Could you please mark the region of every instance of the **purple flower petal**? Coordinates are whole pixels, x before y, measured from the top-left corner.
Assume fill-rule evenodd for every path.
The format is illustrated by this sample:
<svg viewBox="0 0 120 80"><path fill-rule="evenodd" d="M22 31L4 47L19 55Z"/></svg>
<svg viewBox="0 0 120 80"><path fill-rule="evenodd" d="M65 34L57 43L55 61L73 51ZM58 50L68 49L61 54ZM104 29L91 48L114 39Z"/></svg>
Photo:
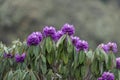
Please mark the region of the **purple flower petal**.
<svg viewBox="0 0 120 80"><path fill-rule="evenodd" d="M113 42L110 42L106 44L101 44L97 47L101 48L107 53L111 51L115 53L118 51L117 48L117 44Z"/></svg>
<svg viewBox="0 0 120 80"><path fill-rule="evenodd" d="M109 72L104 72L102 75L102 80L114 80L115 78L114 79L114 74Z"/></svg>
<svg viewBox="0 0 120 80"><path fill-rule="evenodd" d="M30 46L34 45L35 46L39 45L40 41L39 37L33 34L32 34L28 36L27 41L27 45Z"/></svg>
<svg viewBox="0 0 120 80"><path fill-rule="evenodd" d="M88 45L87 41L81 40L79 40L76 44L76 50L79 51L88 51Z"/></svg>
<svg viewBox="0 0 120 80"><path fill-rule="evenodd" d="M57 31L56 34L56 39L58 40L64 35L62 31L60 30L61 31Z"/></svg>
<svg viewBox="0 0 120 80"><path fill-rule="evenodd" d="M120 57L116 58L116 68L119 69L120 69Z"/></svg>
<svg viewBox="0 0 120 80"><path fill-rule="evenodd" d="M64 34L68 34L70 36L74 34L75 33L75 29L74 26L67 23L63 25L62 29L61 29Z"/></svg>
<svg viewBox="0 0 120 80"><path fill-rule="evenodd" d="M109 42L107 45L109 46L109 51L113 51L115 54L117 51L117 44L113 42Z"/></svg>
<svg viewBox="0 0 120 80"><path fill-rule="evenodd" d="M56 40L56 29L54 27L50 26L51 27L46 26L43 30L43 33L44 37L50 37L54 40Z"/></svg>
<svg viewBox="0 0 120 80"><path fill-rule="evenodd" d="M32 34L37 36L38 37L40 42L42 41L43 37L42 38L42 33L40 32L33 32Z"/></svg>
<svg viewBox="0 0 120 80"><path fill-rule="evenodd" d="M13 54L10 53L6 54L8 53L4 53L3 57L4 55L4 58L13 58Z"/></svg>
<svg viewBox="0 0 120 80"><path fill-rule="evenodd" d="M102 77L99 77L98 80L103 80Z"/></svg>
<svg viewBox="0 0 120 80"><path fill-rule="evenodd" d="M108 45L102 44L101 43L98 47L102 49L107 53L109 52L109 48Z"/></svg>
<svg viewBox="0 0 120 80"><path fill-rule="evenodd" d="M20 63L18 62L24 62L24 60L26 56L26 54L24 52L22 55L18 54L15 55L15 58L16 62Z"/></svg>
<svg viewBox="0 0 120 80"><path fill-rule="evenodd" d="M71 36L71 39L74 46L76 46L76 43L81 39L79 37L75 36L76 37Z"/></svg>

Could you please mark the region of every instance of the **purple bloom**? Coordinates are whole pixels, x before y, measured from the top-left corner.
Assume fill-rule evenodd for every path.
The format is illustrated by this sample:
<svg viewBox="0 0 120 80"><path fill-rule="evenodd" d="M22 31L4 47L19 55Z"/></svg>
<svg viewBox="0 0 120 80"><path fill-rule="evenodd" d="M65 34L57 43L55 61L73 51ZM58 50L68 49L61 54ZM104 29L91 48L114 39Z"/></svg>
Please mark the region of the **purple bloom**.
<svg viewBox="0 0 120 80"><path fill-rule="evenodd" d="M117 52L117 44L113 42L110 42L107 44L109 48L109 51L111 51L115 53Z"/></svg>
<svg viewBox="0 0 120 80"><path fill-rule="evenodd" d="M54 40L56 40L56 29L54 27L50 26L51 27L46 26L43 30L43 33L44 37L50 37Z"/></svg>
<svg viewBox="0 0 120 80"><path fill-rule="evenodd" d="M41 42L43 38L41 32L33 32L32 34L37 36L38 37L40 42Z"/></svg>
<svg viewBox="0 0 120 80"><path fill-rule="evenodd" d="M56 34L56 39L58 40L63 36L63 32L61 31L57 31Z"/></svg>
<svg viewBox="0 0 120 80"><path fill-rule="evenodd" d="M117 44L115 43L110 42L106 44L102 44L98 46L98 47L102 48L107 54L110 50L111 51L115 53L117 52Z"/></svg>
<svg viewBox="0 0 120 80"><path fill-rule="evenodd" d="M3 57L4 55L4 58L13 58L13 54L9 53L4 53Z"/></svg>
<svg viewBox="0 0 120 80"><path fill-rule="evenodd" d="M99 77L98 80L103 80L102 77Z"/></svg>
<svg viewBox="0 0 120 80"><path fill-rule="evenodd" d="M39 37L34 33L33 33L29 35L27 39L27 45L30 46L34 45L35 46L39 45L40 41Z"/></svg>
<svg viewBox="0 0 120 80"><path fill-rule="evenodd" d="M71 36L71 39L74 46L76 46L76 43L81 39L79 37L75 36L76 37Z"/></svg>
<svg viewBox="0 0 120 80"><path fill-rule="evenodd" d="M101 44L97 47L102 48L107 54L109 52L109 48L108 45L104 44Z"/></svg>
<svg viewBox="0 0 120 80"><path fill-rule="evenodd" d="M67 23L65 24L64 24L62 28L62 32L65 34L68 34L70 36L74 34L75 33L75 29L74 26Z"/></svg>
<svg viewBox="0 0 120 80"><path fill-rule="evenodd" d="M79 51L84 50L82 51L87 51L88 49L88 45L87 41L81 40L79 40L76 44L76 50Z"/></svg>
<svg viewBox="0 0 120 80"><path fill-rule="evenodd" d="M22 55L18 54L15 55L15 58L16 62L24 62L24 60L26 56L26 54L24 52Z"/></svg>
<svg viewBox="0 0 120 80"><path fill-rule="evenodd" d="M114 74L109 72L104 72L102 75L102 80L114 80Z"/></svg>
<svg viewBox="0 0 120 80"><path fill-rule="evenodd" d="M118 58L116 58L116 68L119 69L120 69L120 57Z"/></svg>

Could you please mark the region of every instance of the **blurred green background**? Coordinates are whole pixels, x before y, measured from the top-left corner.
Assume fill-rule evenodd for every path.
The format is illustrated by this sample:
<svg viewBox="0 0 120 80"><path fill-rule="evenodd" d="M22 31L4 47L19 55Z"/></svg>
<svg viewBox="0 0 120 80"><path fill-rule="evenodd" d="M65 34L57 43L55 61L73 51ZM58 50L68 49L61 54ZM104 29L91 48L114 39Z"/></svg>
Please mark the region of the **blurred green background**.
<svg viewBox="0 0 120 80"><path fill-rule="evenodd" d="M21 41L25 40L28 34L29 34L34 31L41 31L44 26L47 25L51 25L57 28L59 30L64 23L69 23L74 25L76 29L76 35L80 37L80 38L88 41L90 45L91 48L94 48L99 44L103 42L115 41L116 42L119 44L120 39L119 34L120 36L120 0L0 0L0 41L8 45L10 45L12 41L18 39L19 37Z"/></svg>

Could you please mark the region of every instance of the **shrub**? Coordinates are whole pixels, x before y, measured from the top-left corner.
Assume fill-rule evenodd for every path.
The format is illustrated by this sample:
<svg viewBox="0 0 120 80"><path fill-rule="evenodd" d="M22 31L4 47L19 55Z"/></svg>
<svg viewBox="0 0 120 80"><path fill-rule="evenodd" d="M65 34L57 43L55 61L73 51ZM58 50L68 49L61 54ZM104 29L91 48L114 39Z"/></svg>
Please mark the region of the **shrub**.
<svg viewBox="0 0 120 80"><path fill-rule="evenodd" d="M93 51L89 48L88 43L87 41L83 40L76 36L74 36L75 31L74 26L69 24L65 24L62 28L61 30L57 31L54 27L50 26L46 26L43 30L42 32L34 32L30 34L24 42L20 42L19 40L13 41L13 45L10 47L6 47L5 45L1 43L0 46L0 73L0 80L118 80L120 76L119 66L120 64L120 60L118 57L117 60L114 54L117 52L117 44L113 42L110 42L106 44L101 44L97 47L95 51Z"/></svg>

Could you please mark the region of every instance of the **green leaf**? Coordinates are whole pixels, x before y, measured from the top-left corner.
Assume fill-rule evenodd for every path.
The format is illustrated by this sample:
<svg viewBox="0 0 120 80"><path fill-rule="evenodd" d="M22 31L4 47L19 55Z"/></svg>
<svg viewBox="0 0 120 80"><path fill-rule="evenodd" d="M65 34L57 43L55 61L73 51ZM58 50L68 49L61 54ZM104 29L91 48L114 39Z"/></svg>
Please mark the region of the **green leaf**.
<svg viewBox="0 0 120 80"><path fill-rule="evenodd" d="M48 72L46 76L47 80L51 80L53 75L54 75L53 71L51 69L49 70L48 71Z"/></svg>
<svg viewBox="0 0 120 80"><path fill-rule="evenodd" d="M25 80L26 74L27 76L29 72L25 72L22 78L22 80Z"/></svg>
<svg viewBox="0 0 120 80"><path fill-rule="evenodd" d="M86 56L86 64L89 65L93 62L94 56L94 55L92 51L88 51L86 54L85 52Z"/></svg>
<svg viewBox="0 0 120 80"><path fill-rule="evenodd" d="M46 59L43 54L42 56L41 54L42 64L40 64L41 69L43 74L45 74L47 72Z"/></svg>
<svg viewBox="0 0 120 80"><path fill-rule="evenodd" d="M68 62L68 55L64 50L61 54L61 57L65 64L69 63Z"/></svg>
<svg viewBox="0 0 120 80"><path fill-rule="evenodd" d="M63 78L64 79L65 78L66 79L69 74L69 70L67 66L62 66Z"/></svg>
<svg viewBox="0 0 120 80"><path fill-rule="evenodd" d="M10 59L9 60L9 64L12 65L13 65L13 61Z"/></svg>
<svg viewBox="0 0 120 80"><path fill-rule="evenodd" d="M100 59L99 55L100 57L100 52L98 48L95 50L94 57L97 58L99 61Z"/></svg>
<svg viewBox="0 0 120 80"><path fill-rule="evenodd" d="M62 64L60 64L58 68L58 72L61 73L62 73L62 68L61 70Z"/></svg>
<svg viewBox="0 0 120 80"><path fill-rule="evenodd" d="M81 74L80 70L81 69L77 69L76 68L75 73L76 80L81 80L81 77L80 72Z"/></svg>
<svg viewBox="0 0 120 80"><path fill-rule="evenodd" d="M78 58L78 54L76 53L74 53L74 69L76 69L76 68L79 64Z"/></svg>
<svg viewBox="0 0 120 80"><path fill-rule="evenodd" d="M87 66L83 65L84 66L81 66L80 70L81 68L81 76L82 78L86 77L87 73L87 69L88 71Z"/></svg>
<svg viewBox="0 0 120 80"><path fill-rule="evenodd" d="M19 79L23 78L22 77L22 71L21 70L17 70L19 71L17 72L19 76Z"/></svg>
<svg viewBox="0 0 120 80"><path fill-rule="evenodd" d="M40 66L43 74L46 74L47 70L47 68L46 64L41 64Z"/></svg>
<svg viewBox="0 0 120 80"><path fill-rule="evenodd" d="M118 80L120 80L120 70L118 70Z"/></svg>
<svg viewBox="0 0 120 80"><path fill-rule="evenodd" d="M39 51L40 47L38 46L33 46L33 52L36 57L39 55Z"/></svg>
<svg viewBox="0 0 120 80"><path fill-rule="evenodd" d="M44 63L46 63L46 60L45 56L41 54L41 58Z"/></svg>
<svg viewBox="0 0 120 80"><path fill-rule="evenodd" d="M37 80L37 78L33 72L34 71L30 71L31 80Z"/></svg>
<svg viewBox="0 0 120 80"><path fill-rule="evenodd" d="M62 44L63 44L64 41L66 37L66 35L63 35L57 42L56 47L58 47Z"/></svg>
<svg viewBox="0 0 120 80"><path fill-rule="evenodd" d="M51 55L47 55L47 60L49 64L52 64L53 62L52 55L50 54Z"/></svg>
<svg viewBox="0 0 120 80"><path fill-rule="evenodd" d="M84 52L82 51L81 50L78 54L79 58L78 56L79 64L82 64L85 60L86 56Z"/></svg>
<svg viewBox="0 0 120 80"><path fill-rule="evenodd" d="M98 76L100 73L100 67L99 69L100 65L99 67L99 61L96 59L94 59L92 64L91 67L91 71L94 76Z"/></svg>
<svg viewBox="0 0 120 80"><path fill-rule="evenodd" d="M67 51L69 54L72 54L74 48L72 43L71 40L70 36L67 36ZM73 55L69 55L71 56Z"/></svg>
<svg viewBox="0 0 120 80"><path fill-rule="evenodd" d="M13 71L12 70L10 71L5 75L4 80L12 80L13 75Z"/></svg>
<svg viewBox="0 0 120 80"><path fill-rule="evenodd" d="M47 37L46 40L45 46L47 50L48 53L51 53L53 47L53 43L51 38L49 37Z"/></svg>
<svg viewBox="0 0 120 80"><path fill-rule="evenodd" d="M113 69L115 66L116 68L116 59L114 54L113 53L109 53L108 56L108 63L106 65L108 70Z"/></svg>
<svg viewBox="0 0 120 80"><path fill-rule="evenodd" d="M64 54L63 58L65 59L63 59L65 64L69 63L68 62L68 55L66 54Z"/></svg>
<svg viewBox="0 0 120 80"><path fill-rule="evenodd" d="M8 53L8 48L5 46L3 47L5 52Z"/></svg>
<svg viewBox="0 0 120 80"><path fill-rule="evenodd" d="M102 57L101 61L105 61L106 65L108 62L108 56L102 49L101 52L101 59Z"/></svg>
<svg viewBox="0 0 120 80"><path fill-rule="evenodd" d="M65 49L68 49L64 47L67 45L64 44L66 39L66 35L64 35L57 41L56 45L57 49L57 59L62 59L62 57L61 57L63 52L64 52Z"/></svg>
<svg viewBox="0 0 120 80"><path fill-rule="evenodd" d="M31 73L27 72L29 73L25 76L24 80L31 80L31 76L29 74Z"/></svg>
<svg viewBox="0 0 120 80"><path fill-rule="evenodd" d="M27 54L29 54L28 57L35 55L33 53L33 47L35 46L30 46L28 49Z"/></svg>

